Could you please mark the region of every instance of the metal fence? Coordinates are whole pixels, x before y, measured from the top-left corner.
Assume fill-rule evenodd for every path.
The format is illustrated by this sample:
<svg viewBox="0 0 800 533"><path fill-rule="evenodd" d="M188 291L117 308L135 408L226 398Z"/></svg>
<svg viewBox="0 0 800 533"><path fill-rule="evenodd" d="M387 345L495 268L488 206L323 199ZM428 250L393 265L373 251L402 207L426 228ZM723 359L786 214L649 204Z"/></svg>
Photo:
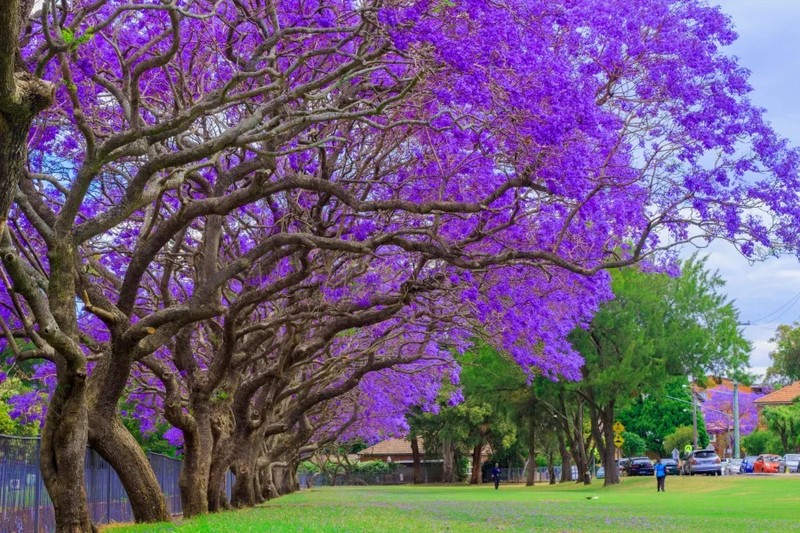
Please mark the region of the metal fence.
<svg viewBox="0 0 800 533"><path fill-rule="evenodd" d="M335 485L386 485L409 484L413 482L413 468L402 464L392 472L383 474L370 474L358 472L340 473L332 480L332 476L319 473L314 474L302 472L298 473L298 477L301 489L305 488ZM526 483L526 470L522 467L512 467L510 468L501 468L500 478L502 483ZM441 465L421 465L422 483L440 483L442 479ZM549 482L549 470L545 467L537 467L534 479L535 483ZM556 480L560 480L561 472L561 467L557 465L554 470ZM488 483L492 481L489 472L483 474L483 482ZM578 475L577 469L572 467L572 479L576 480Z"/></svg>
<svg viewBox="0 0 800 533"><path fill-rule="evenodd" d="M0 533L47 533L55 530L53 506L45 488L40 474L39 461L40 438L36 437L14 437L0 435ZM94 523L127 522L134 520L127 495L114 469L93 450L87 449L85 464L86 488L90 515ZM147 454L165 497L169 511L174 515L182 514L182 509L178 482L183 461L159 454Z"/></svg>

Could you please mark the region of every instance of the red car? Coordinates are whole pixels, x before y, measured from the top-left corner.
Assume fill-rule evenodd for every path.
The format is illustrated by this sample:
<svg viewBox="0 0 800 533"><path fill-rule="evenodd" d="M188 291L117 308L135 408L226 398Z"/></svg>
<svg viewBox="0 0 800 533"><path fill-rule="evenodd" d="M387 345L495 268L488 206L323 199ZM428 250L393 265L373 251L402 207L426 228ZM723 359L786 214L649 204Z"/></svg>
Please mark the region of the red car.
<svg viewBox="0 0 800 533"><path fill-rule="evenodd" d="M779 473L779 464L781 459L778 455L764 454L758 456L754 464L753 469L754 473Z"/></svg>

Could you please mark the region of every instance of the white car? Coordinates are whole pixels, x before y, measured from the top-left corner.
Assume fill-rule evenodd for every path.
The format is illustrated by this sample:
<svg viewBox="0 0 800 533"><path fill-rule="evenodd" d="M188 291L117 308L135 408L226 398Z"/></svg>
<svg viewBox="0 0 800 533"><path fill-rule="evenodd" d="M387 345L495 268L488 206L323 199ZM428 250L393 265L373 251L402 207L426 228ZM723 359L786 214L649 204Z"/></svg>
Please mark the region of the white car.
<svg viewBox="0 0 800 533"><path fill-rule="evenodd" d="M800 454L785 454L781 459L779 465L779 472L784 473L798 473L798 465L800 462Z"/></svg>
<svg viewBox="0 0 800 533"><path fill-rule="evenodd" d="M740 474L741 464L742 466L743 459L729 459L726 466L724 467L723 472L724 475L736 475Z"/></svg>

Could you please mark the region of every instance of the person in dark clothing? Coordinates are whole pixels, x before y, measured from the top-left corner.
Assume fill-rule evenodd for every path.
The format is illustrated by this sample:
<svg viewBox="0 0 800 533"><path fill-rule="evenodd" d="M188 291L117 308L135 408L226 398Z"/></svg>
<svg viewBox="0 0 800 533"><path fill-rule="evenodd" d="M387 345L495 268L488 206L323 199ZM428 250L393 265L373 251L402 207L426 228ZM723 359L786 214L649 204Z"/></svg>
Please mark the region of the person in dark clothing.
<svg viewBox="0 0 800 533"><path fill-rule="evenodd" d="M654 469L657 482L657 491L664 492L665 490L665 478L667 474L666 471L666 465L662 464L661 459L658 459Z"/></svg>
<svg viewBox="0 0 800 533"><path fill-rule="evenodd" d="M501 471L498 463L495 463L494 467L493 467L491 472L495 487L496 491L499 488L500 476Z"/></svg>

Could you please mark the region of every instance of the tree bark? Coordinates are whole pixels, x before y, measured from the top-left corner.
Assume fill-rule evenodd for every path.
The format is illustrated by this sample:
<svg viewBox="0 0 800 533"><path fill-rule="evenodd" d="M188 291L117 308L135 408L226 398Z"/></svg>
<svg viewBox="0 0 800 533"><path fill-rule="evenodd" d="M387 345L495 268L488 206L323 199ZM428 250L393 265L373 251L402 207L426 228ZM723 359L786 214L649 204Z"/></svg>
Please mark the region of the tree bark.
<svg viewBox="0 0 800 533"><path fill-rule="evenodd" d="M454 476L454 456L451 441L449 438L445 438L442 443L443 465L443 483L452 483L455 481Z"/></svg>
<svg viewBox="0 0 800 533"><path fill-rule="evenodd" d="M558 434L559 450L562 462L562 466L560 482L565 482L572 481L572 459L569 451L567 448L564 436L559 430Z"/></svg>
<svg viewBox="0 0 800 533"><path fill-rule="evenodd" d="M233 465L235 476L235 480L231 492L231 505L235 508L253 507L256 503L255 488L255 480L257 460L256 448L251 436L250 438L239 440Z"/></svg>
<svg viewBox="0 0 800 533"><path fill-rule="evenodd" d="M26 71L19 58L19 41L20 33L25 26L33 1L5 0L0 3L0 60L0 234L2 234L19 182L27 166L27 139L33 119L38 113L52 104L55 86L37 78Z"/></svg>
<svg viewBox="0 0 800 533"><path fill-rule="evenodd" d="M213 512L217 512L230 507L225 489L226 483L226 476L230 468L234 457L233 452L233 438L227 437L219 442L214 448L211 463L208 490L209 511Z"/></svg>
<svg viewBox="0 0 800 533"><path fill-rule="evenodd" d="M482 484L481 454L483 448L482 444L478 444L473 448L472 459L472 468L471 475L470 484Z"/></svg>
<svg viewBox="0 0 800 533"><path fill-rule="evenodd" d="M90 519L85 488L84 465L88 435L88 420L85 397L86 391L85 383L86 375L85 371L65 370L59 373L58 385L51 400L42 433L40 456L41 469L43 480L53 504L56 523L56 533L82 533L97 532Z"/></svg>
<svg viewBox="0 0 800 533"><path fill-rule="evenodd" d="M184 430L184 462L179 481L184 518L186 518L209 513L209 483L211 476L211 469L213 445L213 438L211 427L210 413L205 409L199 408L195 413L196 427L188 430Z"/></svg>
<svg viewBox="0 0 800 533"><path fill-rule="evenodd" d="M115 413L111 418L101 419L93 416L89 431L89 442L92 448L114 468L127 494L136 522L163 522L170 521L171 517L162 491L151 465L140 446Z"/></svg>
<svg viewBox="0 0 800 533"><path fill-rule="evenodd" d="M421 484L423 481L421 463L421 456L419 446L418 438L414 435L411 439L411 445L413 465L413 484Z"/></svg>
<svg viewBox="0 0 800 533"><path fill-rule="evenodd" d="M548 470L549 484L552 485L556 484L554 464L554 454L552 450L548 450L547 456L548 462ZM563 466L562 469L563 471Z"/></svg>
<svg viewBox="0 0 800 533"><path fill-rule="evenodd" d="M591 485L591 477L588 471L588 457L586 449L587 444L584 440L583 433L583 403L579 402L576 409L573 424L573 445L576 449L576 453L573 454L578 471L578 478L577 482L583 482L584 485Z"/></svg>
<svg viewBox="0 0 800 533"><path fill-rule="evenodd" d="M125 389L130 373L130 362L124 354L129 353L130 349L123 349L123 354L113 353L99 362L89 379L87 401L92 422L89 426L89 445L114 468L128 496L135 522L169 522L171 518L163 493L156 476L143 450L120 420L117 411L117 404Z"/></svg>
<svg viewBox="0 0 800 533"><path fill-rule="evenodd" d="M599 410L593 409L591 425L605 471L604 486L611 486L620 483L620 474L616 458L615 446L613 444L614 435L613 431L614 415L615 415L614 402L611 402Z"/></svg>
<svg viewBox="0 0 800 533"><path fill-rule="evenodd" d="M526 479L526 487L534 486L535 482L536 466L535 432L535 425L532 417L529 421L530 434L528 437L528 465Z"/></svg>

